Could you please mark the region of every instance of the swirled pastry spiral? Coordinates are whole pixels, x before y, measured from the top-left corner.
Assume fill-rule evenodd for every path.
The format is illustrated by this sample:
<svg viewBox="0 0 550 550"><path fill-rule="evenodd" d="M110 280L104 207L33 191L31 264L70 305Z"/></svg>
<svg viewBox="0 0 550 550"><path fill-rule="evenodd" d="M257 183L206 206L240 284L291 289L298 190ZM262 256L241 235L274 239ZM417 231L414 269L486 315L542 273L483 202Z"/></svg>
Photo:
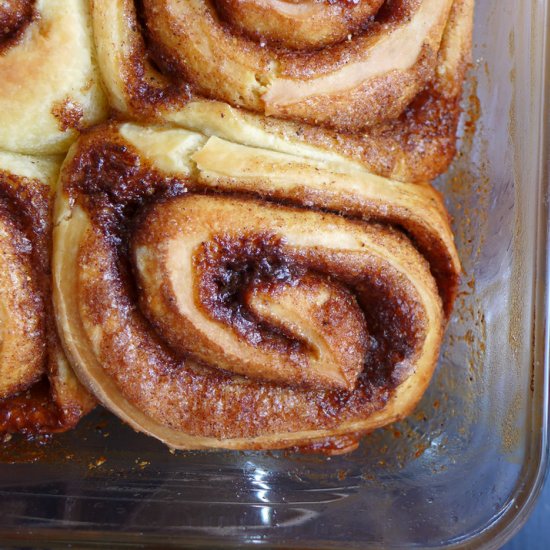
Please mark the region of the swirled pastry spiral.
<svg viewBox="0 0 550 550"><path fill-rule="evenodd" d="M141 120L164 119L186 126L196 121L196 111L210 108L201 97L219 101L217 110L231 104L232 117L242 119L250 126L259 126L292 142L306 142L356 160L378 175L411 182L426 181L444 172L454 155L461 86L470 51L473 0L364 0L357 2L262 0L140 0L92 0L92 16L99 63L112 106Z"/></svg>
<svg viewBox="0 0 550 550"><path fill-rule="evenodd" d="M429 186L405 184L376 176L352 164L327 157L310 158L241 144L173 127L148 127L127 123L101 127L82 136L70 151L62 169L56 204L54 240L54 299L59 330L78 375L102 403L134 427L178 448L268 449L288 447L363 433L401 418L412 410L427 386L436 364L447 315L452 309L460 268L446 213L438 194Z"/></svg>
<svg viewBox="0 0 550 550"><path fill-rule="evenodd" d="M97 122L107 115L107 102L101 87L93 52L88 2L84 0L5 0L0 3L0 149L24 153L50 154L65 152L77 135L77 131Z"/></svg>
<svg viewBox="0 0 550 550"><path fill-rule="evenodd" d="M0 152L0 301L0 432L48 433L65 430L75 425L82 415L93 407L93 400L77 381L67 362L57 337L51 302L50 275L51 218L53 185L58 175L59 163L48 159L38 159L10 153Z"/></svg>

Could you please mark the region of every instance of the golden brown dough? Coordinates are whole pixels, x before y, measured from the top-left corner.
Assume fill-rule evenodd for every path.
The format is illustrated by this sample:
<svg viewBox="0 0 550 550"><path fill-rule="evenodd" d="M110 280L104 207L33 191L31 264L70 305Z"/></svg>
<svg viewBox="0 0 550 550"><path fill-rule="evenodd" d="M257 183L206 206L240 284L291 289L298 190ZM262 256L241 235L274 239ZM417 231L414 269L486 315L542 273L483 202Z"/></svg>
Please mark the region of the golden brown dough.
<svg viewBox="0 0 550 550"><path fill-rule="evenodd" d="M232 26L257 42L299 50L315 49L345 40L349 35L360 31L377 13L385 0L363 0L359 2L347 1L329 1L307 0L303 1L283 0L216 0L215 4L221 21L228 21Z"/></svg>
<svg viewBox="0 0 550 550"><path fill-rule="evenodd" d="M101 402L132 426L178 448L268 449L302 445L366 432L408 415L425 390L436 364L446 316L452 309L460 268L444 207L433 188L386 180L331 155L314 159L240 144L173 127L147 127L129 123L102 127L80 138L64 163L56 204L54 243L54 297L58 326L77 373ZM350 350L342 360L342 346Z"/></svg>
<svg viewBox="0 0 550 550"><path fill-rule="evenodd" d="M116 110L141 120L168 120L189 128L208 133L215 112L225 111L246 133L254 126L272 134L288 144L304 143L352 159L377 174L402 181L419 182L430 180L445 171L454 155L462 82L470 54L473 8L473 0L436 1L434 5L419 0L388 2L359 34L329 47L310 51L287 50L268 44L262 46L218 17L218 4L196 0L174 3L149 0L143 3L144 17L138 20L132 0L94 0L92 4L93 25L99 64L111 104ZM384 72L352 90L316 96L308 96L301 102L286 104L277 98L291 89L301 90L310 77L337 75L339 85L346 82L338 70L360 74L354 64L355 55L361 56L363 44L387 44L372 38L382 27L396 30L388 35L396 37L405 24L416 25L413 14L429 13L435 26L431 30L418 61L405 70ZM252 0L241 6L249 15L265 2ZM341 11L340 2L326 6L332 22L341 20L332 11ZM241 132L238 141L249 143L253 140ZM201 95L233 104L201 100ZM383 26L377 17L389 18L388 25ZM394 59L396 55L383 55L383 61ZM245 25L250 26L237 14L233 15ZM401 45L407 54L415 50ZM434 22L439 12L443 22ZM414 31L416 39L424 34ZM323 126L335 126L339 132ZM272 116L254 115L252 111Z"/></svg>
<svg viewBox="0 0 550 550"><path fill-rule="evenodd" d="M92 43L88 2L84 0L12 0L0 3L0 149L24 153L48 154L65 152L80 130L106 118L107 104L99 80Z"/></svg>
<svg viewBox="0 0 550 550"><path fill-rule="evenodd" d="M62 431L74 426L83 415L90 410L94 402L74 377L59 344L52 312L50 281L50 263L52 195L59 168L59 161L43 158L34 158L0 151L0 252L2 259L0 266L0 432L47 433Z"/></svg>

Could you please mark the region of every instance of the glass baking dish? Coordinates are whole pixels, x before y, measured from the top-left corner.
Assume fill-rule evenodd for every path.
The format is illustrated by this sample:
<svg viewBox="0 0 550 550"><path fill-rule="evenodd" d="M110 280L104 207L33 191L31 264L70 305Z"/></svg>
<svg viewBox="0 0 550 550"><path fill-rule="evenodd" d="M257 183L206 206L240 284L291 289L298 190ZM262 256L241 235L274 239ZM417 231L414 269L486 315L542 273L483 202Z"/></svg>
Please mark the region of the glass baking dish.
<svg viewBox="0 0 550 550"><path fill-rule="evenodd" d="M225 547L257 544L277 548L380 548L498 547L523 525L541 487L547 462L548 362L548 187L550 120L546 35L550 24L548 0L477 0L474 65L468 84L461 134L461 153L448 174L439 181L452 213L465 274L436 375L420 406L410 419L368 436L356 452L341 457L251 452L170 452L158 442L134 432L101 409L86 419L76 431L55 438L47 444L6 442L0 454L0 544L63 546L67 544L92 546ZM15 451L19 454L18 464L4 463Z"/></svg>

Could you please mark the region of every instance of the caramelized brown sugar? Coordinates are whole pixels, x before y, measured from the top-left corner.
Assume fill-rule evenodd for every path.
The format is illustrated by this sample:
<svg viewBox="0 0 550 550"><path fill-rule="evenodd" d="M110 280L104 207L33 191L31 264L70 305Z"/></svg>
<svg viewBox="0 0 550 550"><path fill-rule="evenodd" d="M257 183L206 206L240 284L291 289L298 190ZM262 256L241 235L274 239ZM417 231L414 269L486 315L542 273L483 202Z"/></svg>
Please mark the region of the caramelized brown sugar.
<svg viewBox="0 0 550 550"><path fill-rule="evenodd" d="M45 378L39 382L13 396L0 401L0 433L21 433L27 435L33 435L39 433L50 433L64 430L60 411L52 399L50 384Z"/></svg>
<svg viewBox="0 0 550 550"><path fill-rule="evenodd" d="M336 214L247 197L226 188L214 192L205 182L193 160L205 146L206 137L175 129L144 129L131 125L110 125L83 136L64 166L58 199L55 244L56 304L64 341L80 375L106 406L133 425L177 447L278 448L343 434L368 431L408 412L427 384L434 367L444 324L442 302L428 264L403 233L386 224L361 221ZM315 361L324 354L358 356L358 366L342 364L339 370L347 388L333 389L326 370L315 370ZM181 152L184 141L199 150L188 150L188 168L167 169L165 163L179 163L170 153L172 147ZM301 297L316 296L311 315L302 316ZM131 144L123 135L147 139L146 154ZM331 317L322 306L334 300ZM352 353L337 352L337 341ZM168 149L154 139L170 139ZM150 160L156 150L164 161Z"/></svg>
<svg viewBox="0 0 550 550"><path fill-rule="evenodd" d="M26 28L29 25L36 14L35 9L35 0L8 0L10 1L0 3L0 54L20 39Z"/></svg>

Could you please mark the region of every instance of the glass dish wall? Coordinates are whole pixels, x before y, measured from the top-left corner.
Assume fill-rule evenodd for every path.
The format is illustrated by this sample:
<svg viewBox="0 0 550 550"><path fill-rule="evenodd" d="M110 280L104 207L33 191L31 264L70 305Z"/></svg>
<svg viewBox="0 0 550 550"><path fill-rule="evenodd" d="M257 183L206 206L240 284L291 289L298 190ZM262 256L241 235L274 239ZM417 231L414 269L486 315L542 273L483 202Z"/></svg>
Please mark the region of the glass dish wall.
<svg viewBox="0 0 550 550"><path fill-rule="evenodd" d="M548 28L548 1L477 0L474 64L465 99L461 152L448 175L439 182L452 213L464 270L463 284L436 375L422 403L410 419L366 437L359 450L348 456L330 458L282 453L171 453L156 441L135 433L101 410L84 421L77 431L56 438L45 447L9 442L1 453L9 457L15 444L22 464L0 464L0 540L57 545L69 542L113 546L117 543L223 547L253 544L289 548L370 548L498 546L520 526L540 487L546 462L548 351L546 280L547 276L548 208L546 200L549 150L550 113L544 99L545 34Z"/></svg>

